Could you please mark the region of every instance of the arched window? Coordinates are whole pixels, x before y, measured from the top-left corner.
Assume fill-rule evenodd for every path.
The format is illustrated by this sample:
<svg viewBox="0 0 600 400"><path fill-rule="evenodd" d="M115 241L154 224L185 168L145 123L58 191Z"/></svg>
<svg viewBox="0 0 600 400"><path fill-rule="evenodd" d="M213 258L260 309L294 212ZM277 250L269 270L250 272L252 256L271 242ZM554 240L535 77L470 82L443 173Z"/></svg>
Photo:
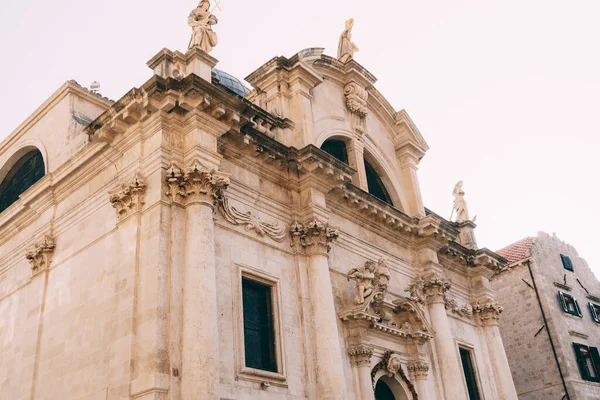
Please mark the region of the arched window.
<svg viewBox="0 0 600 400"><path fill-rule="evenodd" d="M395 398L392 391L389 387L383 380L379 380L376 385L375 392L375 399L378 400L395 400Z"/></svg>
<svg viewBox="0 0 600 400"><path fill-rule="evenodd" d="M338 140L329 139L322 144L321 149L337 159L347 164L348 164L348 157L347 150L345 142Z"/></svg>
<svg viewBox="0 0 600 400"><path fill-rule="evenodd" d="M0 213L6 209L16 201L17 201L20 195L39 180L45 175L45 168L42 155L38 149L29 152L22 156L9 171L0 185Z"/></svg>
<svg viewBox="0 0 600 400"><path fill-rule="evenodd" d="M368 192L374 196L387 203L390 205L393 205L391 198L383 183L381 179L369 162L365 158L364 162L365 166L368 188Z"/></svg>

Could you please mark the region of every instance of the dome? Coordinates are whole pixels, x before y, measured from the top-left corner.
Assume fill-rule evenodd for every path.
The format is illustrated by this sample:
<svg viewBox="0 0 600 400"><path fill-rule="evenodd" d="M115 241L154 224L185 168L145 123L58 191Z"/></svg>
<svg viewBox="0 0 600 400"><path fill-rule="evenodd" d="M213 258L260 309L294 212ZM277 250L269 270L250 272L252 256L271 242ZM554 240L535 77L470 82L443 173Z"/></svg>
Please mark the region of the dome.
<svg viewBox="0 0 600 400"><path fill-rule="evenodd" d="M241 96L244 96L251 91L249 90L241 80L219 69L213 68L212 73L213 80L217 81L223 86L224 86L235 93Z"/></svg>

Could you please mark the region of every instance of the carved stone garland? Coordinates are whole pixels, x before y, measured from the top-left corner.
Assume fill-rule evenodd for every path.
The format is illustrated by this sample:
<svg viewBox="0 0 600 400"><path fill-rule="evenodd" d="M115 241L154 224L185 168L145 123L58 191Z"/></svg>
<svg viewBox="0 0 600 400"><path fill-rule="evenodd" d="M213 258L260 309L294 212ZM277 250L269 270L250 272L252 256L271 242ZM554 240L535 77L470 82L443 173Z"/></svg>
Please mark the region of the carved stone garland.
<svg viewBox="0 0 600 400"><path fill-rule="evenodd" d="M129 183L122 183L119 187L109 192L110 195L109 200L111 204L117 211L117 217L120 222L135 212L140 211L144 204L143 196L144 196L146 189L146 185L144 181L137 172Z"/></svg>
<svg viewBox="0 0 600 400"><path fill-rule="evenodd" d="M49 235L45 235L40 241L35 243L32 249L26 253L26 257L30 262L33 276L49 268L54 251L55 247L55 243L53 237Z"/></svg>
<svg viewBox="0 0 600 400"><path fill-rule="evenodd" d="M374 390L376 385L375 378L378 371L384 370L389 377L392 377L396 375L399 375L401 379L405 382L412 396L413 400L419 400L419 398L415 388L412 382L408 378L401 367L400 358L401 357L397 354L389 351L384 354L383 360L376 364L371 373L371 377L373 388Z"/></svg>
<svg viewBox="0 0 600 400"><path fill-rule="evenodd" d="M267 236L277 242L285 241L286 231L285 227L279 226L277 222L273 224L261 221L260 217L254 215L249 211L244 213L229 204L229 200L223 191L221 189L215 193L214 200L217 207L223 217L229 222L235 225L244 225L246 231L253 230L260 236Z"/></svg>
<svg viewBox="0 0 600 400"><path fill-rule="evenodd" d="M292 238L292 246L296 245L306 249L310 248L327 252L330 251L332 242L336 240L339 236L339 229L331 227L327 224L315 218L305 223L300 223L297 219L289 230Z"/></svg>

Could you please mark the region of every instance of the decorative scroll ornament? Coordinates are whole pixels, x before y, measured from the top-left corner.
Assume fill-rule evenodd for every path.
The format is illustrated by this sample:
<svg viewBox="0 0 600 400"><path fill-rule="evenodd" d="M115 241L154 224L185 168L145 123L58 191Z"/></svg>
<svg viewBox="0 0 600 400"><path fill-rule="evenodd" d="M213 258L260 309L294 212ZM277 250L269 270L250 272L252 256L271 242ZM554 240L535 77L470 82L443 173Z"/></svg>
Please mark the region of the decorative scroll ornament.
<svg viewBox="0 0 600 400"><path fill-rule="evenodd" d="M366 345L362 344L357 346L349 348L348 352L350 360L352 366L366 366L370 365L370 360L373 354L373 347Z"/></svg>
<svg viewBox="0 0 600 400"><path fill-rule="evenodd" d="M351 82L346 85L344 89L344 93L346 98L346 106L350 112L357 115L361 118L365 118L367 116L368 112L367 104L368 94L367 90L362 86L355 82Z"/></svg>
<svg viewBox="0 0 600 400"><path fill-rule="evenodd" d="M49 268L54 251L55 247L55 243L53 238L49 235L45 235L41 241L35 243L32 249L26 253L26 257L30 262L33 276Z"/></svg>
<svg viewBox="0 0 600 400"><path fill-rule="evenodd" d="M109 200L111 204L117 211L118 220L120 221L126 218L135 212L140 211L145 203L143 199L147 185L137 172L129 183L123 183L117 188L110 192Z"/></svg>
<svg viewBox="0 0 600 400"><path fill-rule="evenodd" d="M409 363L407 366L407 369L410 375L414 376L417 379L424 379L427 377L429 369L429 365L425 362L420 360Z"/></svg>
<svg viewBox="0 0 600 400"><path fill-rule="evenodd" d="M214 169L210 170L203 165L200 161L194 160L183 172L179 167L172 163L167 170L165 179L170 189L165 193L172 201L182 204L188 204L194 202L201 202L213 205L213 199L216 192L226 189L230 183L229 178L229 174L219 172Z"/></svg>
<svg viewBox="0 0 600 400"><path fill-rule="evenodd" d="M249 211L244 213L229 204L229 200L222 190L215 193L215 202L219 211L227 221L235 225L244 225L246 231L253 230L260 236L267 236L277 242L285 241L286 231L285 227L280 226L277 222L274 224L261 221L260 217L254 215Z"/></svg>
<svg viewBox="0 0 600 400"><path fill-rule="evenodd" d="M339 237L339 229L331 227L327 224L315 218L303 224L296 220L289 230L292 238L292 246L298 245L304 248L314 248L315 250L319 250L329 252L331 248L331 244Z"/></svg>
<svg viewBox="0 0 600 400"><path fill-rule="evenodd" d="M399 355L395 353L389 351L384 354L383 360L376 364L371 373L371 377L373 389L375 389L376 382L375 379L377 374L380 370L384 370L386 374L390 377L397 375L399 375L401 380L405 382L412 396L412 400L419 400L419 397L417 393L413 383L408 379L401 366L401 359Z"/></svg>
<svg viewBox="0 0 600 400"><path fill-rule="evenodd" d="M499 319L499 315L503 312L503 307L496 302L491 300L486 303L482 305L477 301L473 306L473 315L477 318L484 322L488 321L491 322L495 322Z"/></svg>

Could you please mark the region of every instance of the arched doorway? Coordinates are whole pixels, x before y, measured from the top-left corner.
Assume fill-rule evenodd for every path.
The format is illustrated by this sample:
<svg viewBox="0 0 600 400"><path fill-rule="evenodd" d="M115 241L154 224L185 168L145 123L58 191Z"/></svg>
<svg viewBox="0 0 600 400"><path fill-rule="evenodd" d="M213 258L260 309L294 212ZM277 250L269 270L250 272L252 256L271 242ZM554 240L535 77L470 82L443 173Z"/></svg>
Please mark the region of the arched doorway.
<svg viewBox="0 0 600 400"><path fill-rule="evenodd" d="M395 377L391 377L386 375L382 375L377 381L375 388L375 400L412 400L412 396L408 395L407 392L403 386Z"/></svg>
<svg viewBox="0 0 600 400"><path fill-rule="evenodd" d="M375 390L375 399L378 400L395 400L395 398L392 391L386 383L381 380L380 379L377 383Z"/></svg>

